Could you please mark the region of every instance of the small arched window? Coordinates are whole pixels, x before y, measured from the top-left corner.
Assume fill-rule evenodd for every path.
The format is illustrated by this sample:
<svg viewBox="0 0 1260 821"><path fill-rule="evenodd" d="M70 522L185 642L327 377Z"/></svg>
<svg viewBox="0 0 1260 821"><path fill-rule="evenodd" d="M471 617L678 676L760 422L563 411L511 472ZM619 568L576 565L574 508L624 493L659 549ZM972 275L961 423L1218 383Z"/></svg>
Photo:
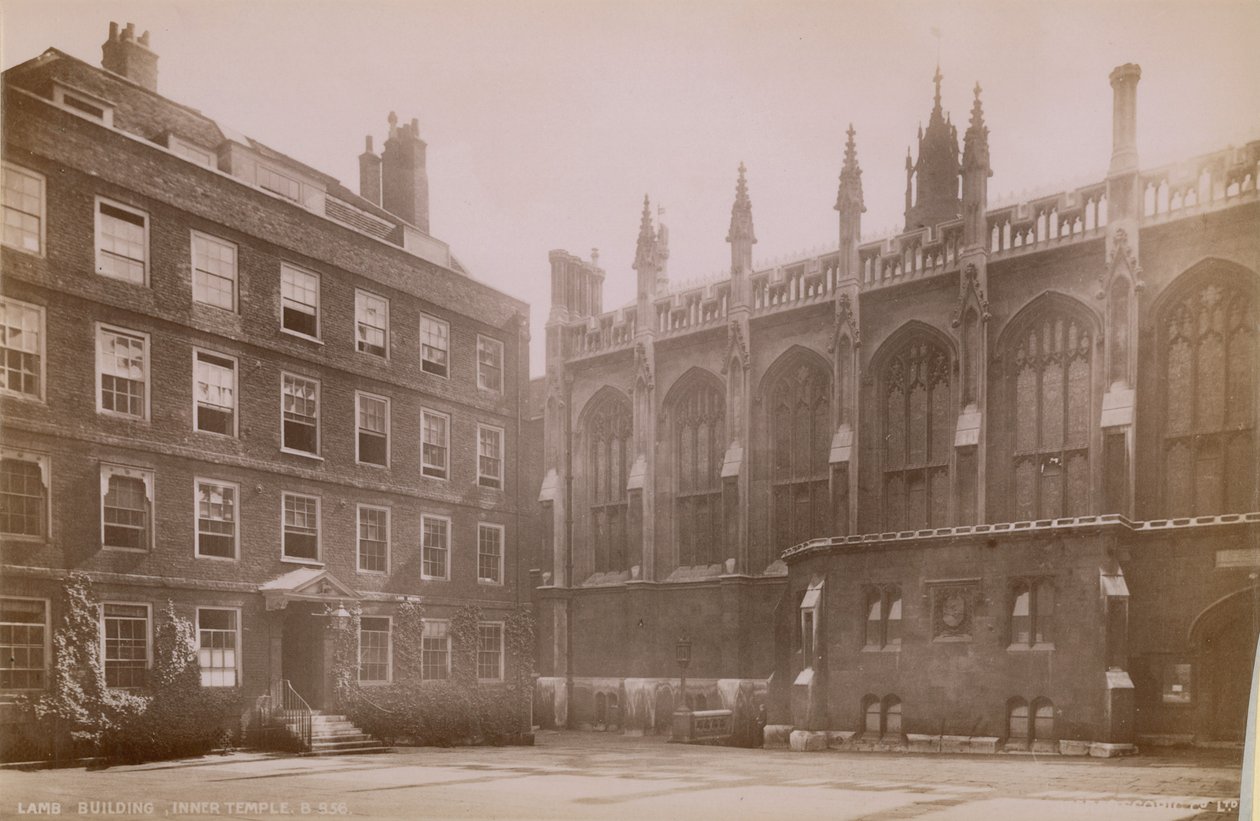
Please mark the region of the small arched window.
<svg viewBox="0 0 1260 821"><path fill-rule="evenodd" d="M882 707L879 697L872 695L866 695L863 700L864 734L879 736L882 731Z"/></svg>
<svg viewBox="0 0 1260 821"><path fill-rule="evenodd" d="M884 722L883 735L902 735L902 702L897 696L887 696L884 701Z"/></svg>
<svg viewBox="0 0 1260 821"><path fill-rule="evenodd" d="M1054 704L1047 699L1041 698L1034 701L1034 715L1032 731L1033 740L1052 740L1056 738L1054 725L1055 717Z"/></svg>
<svg viewBox="0 0 1260 821"><path fill-rule="evenodd" d="M1007 712L1008 740L1016 742L1028 740L1029 732L1029 711L1028 704L1020 697L1009 700Z"/></svg>

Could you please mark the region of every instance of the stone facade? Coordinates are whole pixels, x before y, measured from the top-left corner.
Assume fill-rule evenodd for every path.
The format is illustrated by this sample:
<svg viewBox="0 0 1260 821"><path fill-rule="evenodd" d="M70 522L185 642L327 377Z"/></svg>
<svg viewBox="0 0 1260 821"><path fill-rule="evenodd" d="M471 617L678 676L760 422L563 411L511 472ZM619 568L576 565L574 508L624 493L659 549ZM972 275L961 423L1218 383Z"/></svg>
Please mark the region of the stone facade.
<svg viewBox="0 0 1260 821"><path fill-rule="evenodd" d="M156 93L156 60L146 37L114 27L105 48L105 71L53 49L5 72L3 314L6 327L0 409L5 422L0 546L5 657L21 658L0 683L6 703L47 686L50 633L59 620L58 590L67 571L86 572L102 600L126 605L107 630L107 678L139 687L151 662L154 618L169 600L195 624L216 685L236 687L243 714L276 679L287 679L316 708L326 699L329 669L323 611L357 605L372 626L365 679L389 680L391 616L403 600L421 600L435 622L474 602L493 626L518 602L521 539L518 497L529 477L517 458L528 386L528 307L468 277L441 241L427 235L428 194L418 129L391 116L384 156L366 164L361 197L325 175ZM128 630L128 641L113 644L115 628ZM441 420L428 435L423 419Z"/></svg>
<svg viewBox="0 0 1260 821"><path fill-rule="evenodd" d="M840 745L856 749L1038 750L1114 755L1141 741L1237 738L1256 639L1259 513L1255 434L1260 385L1256 336L1260 294L1259 142L1151 170L1139 165L1135 111L1140 68L1129 63L1114 70L1113 156L1105 180L1008 206L989 201L990 156L979 85L963 141L942 108L939 70L934 108L907 170L905 232L875 241L861 237L863 195L855 131L849 130L837 196L838 244L833 252L753 271L754 220L744 167L739 172L730 230L731 276L696 289L669 289L668 235L645 204L636 258L637 301L603 311L599 263L554 250L543 413L542 539L551 548L537 578L544 696L560 716L572 696L575 723L595 722L592 697L622 698L649 685L674 695L673 644L685 632L692 641L688 700L732 708L723 680L768 685L768 736L803 749Z"/></svg>

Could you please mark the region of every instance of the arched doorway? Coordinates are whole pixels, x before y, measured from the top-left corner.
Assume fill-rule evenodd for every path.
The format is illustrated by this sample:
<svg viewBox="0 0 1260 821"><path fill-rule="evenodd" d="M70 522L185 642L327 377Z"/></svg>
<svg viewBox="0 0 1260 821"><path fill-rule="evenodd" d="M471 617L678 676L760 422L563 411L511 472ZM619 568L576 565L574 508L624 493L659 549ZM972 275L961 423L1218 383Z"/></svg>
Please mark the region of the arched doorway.
<svg viewBox="0 0 1260 821"><path fill-rule="evenodd" d="M1242 741L1244 737L1257 640L1260 635L1260 587L1254 587L1233 594L1213 604L1196 619L1191 634L1197 657L1196 673L1199 702L1197 735L1201 740Z"/></svg>

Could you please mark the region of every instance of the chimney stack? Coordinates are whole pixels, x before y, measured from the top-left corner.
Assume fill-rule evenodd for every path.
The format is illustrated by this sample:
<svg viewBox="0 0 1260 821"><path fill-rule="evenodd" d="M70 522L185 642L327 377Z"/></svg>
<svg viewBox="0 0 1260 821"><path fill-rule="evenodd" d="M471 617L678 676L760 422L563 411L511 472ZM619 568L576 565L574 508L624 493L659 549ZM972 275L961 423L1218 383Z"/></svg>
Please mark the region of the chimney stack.
<svg viewBox="0 0 1260 821"><path fill-rule="evenodd" d="M377 206L381 206L382 198L382 159L374 153L372 135L367 135L365 142L365 151L359 157L360 185L360 195Z"/></svg>
<svg viewBox="0 0 1260 821"><path fill-rule="evenodd" d="M1110 82L1114 92L1113 99L1113 150L1109 172L1110 176L1138 169L1138 154L1136 138L1136 105L1137 85L1141 76L1141 67L1133 63L1128 63L1115 68L1110 75Z"/></svg>
<svg viewBox="0 0 1260 821"><path fill-rule="evenodd" d="M389 116L389 134L381 158L381 199L383 209L429 233L429 197L426 164L426 144L418 137L418 120L413 118L410 124L399 126L396 114L391 112Z"/></svg>
<svg viewBox="0 0 1260 821"><path fill-rule="evenodd" d="M157 92L157 65L158 55L149 49L149 31L145 32L136 38L134 24L128 22L121 33L117 22L111 22L107 41L102 46L102 68L124 77L151 91Z"/></svg>

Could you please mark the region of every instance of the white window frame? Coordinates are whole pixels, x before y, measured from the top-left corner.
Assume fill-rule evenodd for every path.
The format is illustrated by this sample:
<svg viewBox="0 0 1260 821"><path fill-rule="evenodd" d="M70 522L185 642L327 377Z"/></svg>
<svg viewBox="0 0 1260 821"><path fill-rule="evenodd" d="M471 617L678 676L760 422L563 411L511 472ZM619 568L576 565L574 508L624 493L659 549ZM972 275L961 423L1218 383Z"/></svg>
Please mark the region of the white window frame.
<svg viewBox="0 0 1260 821"><path fill-rule="evenodd" d="M107 600L100 603L98 611L98 621L100 648L100 659L102 675L107 679L106 633L105 626L106 619L105 608L110 605L130 607L143 607L146 612L146 665L145 686L148 686L153 664L154 642L154 627L152 609L152 603L144 602L113 600ZM115 687L107 685L107 689L128 690L141 689L130 687Z"/></svg>
<svg viewBox="0 0 1260 821"><path fill-rule="evenodd" d="M4 171L17 173L37 180L39 184L39 211L38 215L39 227L38 249L33 251L24 247L7 243L3 243L5 247L12 248L20 252L30 254L41 258L45 256L46 242L47 202L47 184L45 175L19 165L5 161L3 165ZM9 208L13 206L3 205L3 208ZM0 242L2 242L2 232L0 232ZM19 213L28 213L23 210Z"/></svg>
<svg viewBox="0 0 1260 821"><path fill-rule="evenodd" d="M194 552L196 558L217 561L227 561L234 562L239 560L240 552L241 515L241 496L239 484L211 478L201 477L195 477L193 482L194 522ZM203 484L218 486L233 489L233 555L229 557L206 554L201 553L200 508L200 489Z"/></svg>
<svg viewBox="0 0 1260 821"><path fill-rule="evenodd" d="M193 400L192 415L192 427L195 432L228 438L237 438L239 430L239 359L235 356L204 348L194 347L193 352L192 383L192 396ZM198 409L200 405L198 397L198 386L199 382L197 370L200 355L205 355L232 362L232 427L230 433L220 433L213 431L201 429L198 425Z"/></svg>
<svg viewBox="0 0 1260 821"><path fill-rule="evenodd" d="M184 160L205 167L216 170L218 169L218 161L217 154L213 151L194 144L173 134L167 134L167 147L170 152Z"/></svg>
<svg viewBox="0 0 1260 821"><path fill-rule="evenodd" d="M113 127L113 103L89 93L54 81L52 92L53 103L59 107L76 115L102 124L108 127ZM100 110L102 115L97 116L81 108L66 102L67 98Z"/></svg>
<svg viewBox="0 0 1260 821"><path fill-rule="evenodd" d="M502 491L505 487L505 428L478 422L478 429L476 443L477 486L485 488ZM481 435L483 430L497 431L499 440L498 455L499 473L498 477L482 473L480 448L481 442ZM483 479L497 480L497 484L483 484Z"/></svg>
<svg viewBox="0 0 1260 821"><path fill-rule="evenodd" d="M452 368L452 342L449 322L431 314L421 312L419 325L420 337L421 372L434 377L444 379L450 379ZM426 321L430 321L446 328L446 353L445 374L437 373L425 369L425 363L430 361L424 355L425 336L424 325Z"/></svg>
<svg viewBox="0 0 1260 821"><path fill-rule="evenodd" d="M422 514L420 535L421 545L421 559L420 568L422 580L450 581L451 576L451 570L453 547L453 523L451 517L435 514ZM446 526L446 543L444 549L445 556L444 561L444 575L440 576L428 574L425 570L425 550L427 550L425 524L430 520L436 520L444 522Z"/></svg>
<svg viewBox="0 0 1260 821"><path fill-rule="evenodd" d="M322 566L324 563L322 559L322 508L320 496L304 493L284 491L281 496L280 516L281 548L280 560L285 563ZM315 501L315 558L296 557L287 555L285 539L286 532L286 515L285 502L291 497Z"/></svg>
<svg viewBox="0 0 1260 821"><path fill-rule="evenodd" d="M355 288L355 314L354 341L356 352L375 357L382 358L386 360L390 360L390 299L372 291ZM377 354L362 350L359 346L358 328L360 324L364 324L359 314L361 300L365 297L379 300L384 304L383 321L383 354Z"/></svg>
<svg viewBox="0 0 1260 821"><path fill-rule="evenodd" d="M391 573L392 549L392 509L387 506L374 505L359 503L356 507L355 527L356 531L355 541L356 563L356 569L358 573L382 576L387 576ZM363 568L362 533L361 527L363 513L366 509L384 513L385 539L385 570L372 570Z"/></svg>
<svg viewBox="0 0 1260 821"><path fill-rule="evenodd" d="M304 340L320 342L322 335L322 278L320 274L287 262L281 262L280 290L280 311L279 324L281 332ZM291 271L299 275L311 277L315 279L315 302L313 306L290 299L284 296L284 280L286 271ZM314 307L314 314L315 334L311 335L295 330L287 328L284 323L284 308L287 303L306 308Z"/></svg>
<svg viewBox="0 0 1260 821"><path fill-rule="evenodd" d="M478 389L490 393L499 394L503 393L505 382L505 347L503 342L493 337L477 334L477 381ZM481 355L482 344L488 344L492 346L497 346L498 355L499 387L491 387L483 384L483 377Z"/></svg>
<svg viewBox="0 0 1260 821"><path fill-rule="evenodd" d="M477 678L478 682L492 683L505 681L505 652L506 640L505 621L478 621L477 666ZM492 678L483 678L480 674L481 638L480 632L482 626L497 626L499 631L499 644L498 677Z"/></svg>
<svg viewBox="0 0 1260 821"><path fill-rule="evenodd" d="M10 533L0 533L4 541L41 543L52 541L51 494L52 488L50 471L51 461L47 454L10 448L0 448L0 459L13 460L34 463L40 471L44 494L43 517L44 533L37 535Z"/></svg>
<svg viewBox="0 0 1260 821"><path fill-rule="evenodd" d="M451 476L450 464L451 460L451 415L422 407L421 412L421 477L442 481L449 481ZM438 476L426 472L426 468L430 467L425 461L424 453L425 419L429 416L441 417L445 422L444 463L441 467L442 475ZM433 465L433 469L437 469L437 465Z"/></svg>
<svg viewBox="0 0 1260 821"><path fill-rule="evenodd" d="M235 613L235 677L236 681L235 685L217 684L206 684L203 679L201 686L206 689L217 689L238 688L242 687L243 667L243 650L242 643L243 639L242 608L238 606L197 605L195 615L196 648L198 656L198 666L199 674L203 674L208 670L200 665L201 643L201 614L203 610L228 611ZM207 668L212 671L228 668Z"/></svg>
<svg viewBox="0 0 1260 821"><path fill-rule="evenodd" d="M155 472L150 469L106 463L100 465L100 533L102 549L121 552L138 553L150 552L154 546L155 516ZM106 545L105 501L109 490L109 480L115 476L141 480L144 484L146 500L148 504L148 516L146 545L141 548L131 548Z"/></svg>
<svg viewBox="0 0 1260 821"><path fill-rule="evenodd" d="M0 600L33 601L42 603L44 610L43 658L44 686L35 688L20 688L14 687L0 689L4 693L28 693L45 691L51 685L52 653L51 600L47 598L3 595ZM35 668L21 668L26 671Z"/></svg>
<svg viewBox="0 0 1260 821"><path fill-rule="evenodd" d="M383 686L392 683L393 679L393 620L391 615L363 614L360 617L359 654L358 665L356 671L356 682L366 686ZM362 622L363 618L384 619L388 622L386 654L386 677L382 679L374 679L366 680L361 677L363 664L362 651Z"/></svg>
<svg viewBox="0 0 1260 821"><path fill-rule="evenodd" d="M151 256L151 241L150 233L151 223L149 214L145 211L105 197L97 196L94 203L95 243L95 273L99 276L139 287L150 287ZM101 208L103 204L113 208L143 218L143 238L144 252L142 281L137 283L105 272L102 265L103 253L103 229Z"/></svg>
<svg viewBox="0 0 1260 821"><path fill-rule="evenodd" d="M281 171L272 165L260 162L256 164L255 173L255 180L258 188L286 200L300 204L302 200L302 185L301 180ZM272 174L296 186L296 194L292 196L273 187L267 186L263 180L264 172Z"/></svg>
<svg viewBox="0 0 1260 821"><path fill-rule="evenodd" d="M421 681L449 680L451 675L451 646L450 623L449 619L426 619L422 620L425 628L430 624L441 624L446 626L445 645L445 659L444 674L441 678L429 677L425 675L426 670L424 642L428 637L424 636L422 627L421 660Z"/></svg>
<svg viewBox="0 0 1260 821"><path fill-rule="evenodd" d="M370 467L387 469L391 466L392 448L392 435L391 403L389 397L364 391L355 391L355 433L354 438L356 463ZM384 402L384 418L385 460L384 464L362 461L360 451L360 431L364 430L361 426L361 403L364 398Z"/></svg>
<svg viewBox="0 0 1260 821"><path fill-rule="evenodd" d="M191 229L190 235L191 283L193 303L234 313L238 312L240 279L239 272L239 246L235 243L207 233ZM198 287L197 283L199 271L204 270L200 267L196 248L198 240L231 248L232 252L231 301L231 306L224 306L198 298ZM222 276L206 271L208 276Z"/></svg>
<svg viewBox="0 0 1260 821"><path fill-rule="evenodd" d="M39 363L38 378L39 382L37 394L33 394L17 391L7 387L0 388L0 394L30 401L44 402L46 391L46 343L47 329L45 307L6 297L0 297L0 305L10 305L17 306L21 309L34 311L38 318L38 351L34 354L38 357Z"/></svg>
<svg viewBox="0 0 1260 821"><path fill-rule="evenodd" d="M99 414L116 418L137 421L150 421L150 416L152 395L151 384L151 369L152 347L150 334L103 323L97 322L95 326L96 356L96 409ZM105 372L102 366L105 353L103 345L105 333L122 335L142 339L144 344L143 388L144 386L143 411L139 416L105 408L103 401L103 387Z"/></svg>
<svg viewBox="0 0 1260 821"><path fill-rule="evenodd" d="M321 425L322 386L320 380L311 378L301 374L284 371L281 375L280 408L280 450L285 453L316 459L323 459L320 455L322 444ZM314 414L315 426L315 448L313 452L288 447L285 443L284 428L285 419L284 398L284 386L286 377L292 379L313 383L315 387L315 410Z"/></svg>
<svg viewBox="0 0 1260 821"><path fill-rule="evenodd" d="M493 586L503 586L504 582L506 542L506 530L504 525L481 521L477 528L477 576L478 584ZM483 554L481 548L481 534L483 529L498 532L498 542L499 550L498 555L497 580L483 577L481 571L481 558Z"/></svg>

